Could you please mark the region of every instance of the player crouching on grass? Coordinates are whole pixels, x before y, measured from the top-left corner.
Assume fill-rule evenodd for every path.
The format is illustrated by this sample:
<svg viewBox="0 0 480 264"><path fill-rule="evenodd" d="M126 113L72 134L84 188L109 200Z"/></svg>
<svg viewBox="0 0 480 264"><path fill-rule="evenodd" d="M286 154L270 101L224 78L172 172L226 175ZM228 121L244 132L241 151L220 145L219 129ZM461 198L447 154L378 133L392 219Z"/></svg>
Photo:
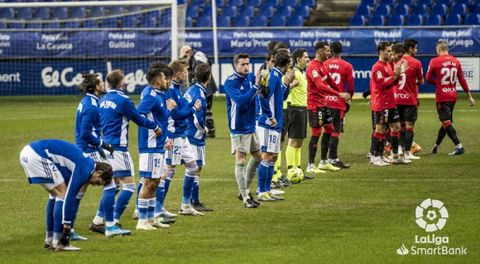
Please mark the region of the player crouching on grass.
<svg viewBox="0 0 480 264"><path fill-rule="evenodd" d="M95 162L90 158L84 156L81 150L74 145L65 141L54 139L46 139L32 142L21 150L20 155L20 162L28 178L29 184L38 184L47 190L50 194L46 209L46 233L45 248L50 248L59 251L63 250L68 251L75 251L80 250L80 248L69 245L72 223L75 217L75 207L78 207L77 196L81 189L85 190L88 184L104 186L112 181L112 168L108 163L100 162ZM113 207L113 203L111 200L109 206Z"/></svg>
<svg viewBox="0 0 480 264"><path fill-rule="evenodd" d="M261 86L260 91L261 115L258 121L258 131L261 144L262 156L262 160L258 168L258 184L259 190L258 201L273 201L282 200L285 198L272 194L270 191L275 162L277 160L280 149L280 136L283 125L282 108L283 102L288 96L290 83L294 80L294 70L287 71L290 63L290 57L288 53L284 52L278 52L275 56L275 63L273 68L270 72L268 86ZM286 77L282 80L284 73Z"/></svg>
<svg viewBox="0 0 480 264"><path fill-rule="evenodd" d="M457 81L459 81L462 88L469 97L470 106L475 106L475 101L470 91L467 83L464 77L461 65L459 61L448 53L448 46L446 42L441 41L437 44L436 49L438 56L430 61L429 67L426 76L426 80L430 83L435 85L436 89L436 96L435 96L438 115L442 125L439 130L436 142L432 150L432 154L437 154L440 145L447 134L455 145L455 150L448 155L462 155L465 151L457 136L456 130L453 126L453 114L454 108L457 98L457 93L456 89L457 85Z"/></svg>
<svg viewBox="0 0 480 264"><path fill-rule="evenodd" d="M255 121L256 99L260 74L255 77L249 72L250 66L249 54L241 53L235 55L233 60L235 71L225 82L226 101L227 109L228 123L230 131L232 155L235 155L235 175L240 193L240 197L246 208L255 208L259 206L259 203L255 201L249 189L249 187L255 175L261 156L259 139L255 131L256 122ZM247 152L252 155L245 169Z"/></svg>

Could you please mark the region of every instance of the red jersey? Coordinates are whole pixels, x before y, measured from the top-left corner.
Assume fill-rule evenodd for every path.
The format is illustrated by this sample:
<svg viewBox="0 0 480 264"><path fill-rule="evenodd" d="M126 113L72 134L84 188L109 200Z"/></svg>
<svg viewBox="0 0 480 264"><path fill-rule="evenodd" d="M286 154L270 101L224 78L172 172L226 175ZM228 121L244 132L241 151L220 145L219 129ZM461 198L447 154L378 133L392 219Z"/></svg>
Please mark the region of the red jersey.
<svg viewBox="0 0 480 264"><path fill-rule="evenodd" d="M319 107L323 107L327 106L326 101L326 96L333 96L338 97L339 91L331 88L331 87L338 88L328 73L327 69L322 62L315 59L308 64L306 71L307 83L307 109L315 110Z"/></svg>
<svg viewBox="0 0 480 264"><path fill-rule="evenodd" d="M398 79L394 79L393 67L391 63L377 61L373 66L371 72L370 88L371 92L371 111L381 111L385 109L393 108L395 107L395 103L394 86L398 84Z"/></svg>
<svg viewBox="0 0 480 264"><path fill-rule="evenodd" d="M347 92L347 84L348 86L348 92L352 97L354 92L354 87L353 68L351 64L340 58L331 58L327 60L324 63L331 77L336 84L340 92ZM331 101L327 100L327 106L331 108L346 110L346 102L344 98L337 97L338 100Z"/></svg>
<svg viewBox="0 0 480 264"><path fill-rule="evenodd" d="M402 60L407 62L408 68L405 73L402 73L399 77L399 82L397 86L395 86L395 99L396 105L411 105L418 106L418 86L417 84L419 80L423 79L423 74L421 62L413 57L409 55L403 55Z"/></svg>
<svg viewBox="0 0 480 264"><path fill-rule="evenodd" d="M457 80L459 81L461 86L465 92L468 92L469 90L468 86L464 77L460 62L454 57L450 55L443 55L432 59L430 62L428 70L427 69L426 80L430 83L435 84L436 88L436 102L456 102L457 96L456 85L457 87Z"/></svg>

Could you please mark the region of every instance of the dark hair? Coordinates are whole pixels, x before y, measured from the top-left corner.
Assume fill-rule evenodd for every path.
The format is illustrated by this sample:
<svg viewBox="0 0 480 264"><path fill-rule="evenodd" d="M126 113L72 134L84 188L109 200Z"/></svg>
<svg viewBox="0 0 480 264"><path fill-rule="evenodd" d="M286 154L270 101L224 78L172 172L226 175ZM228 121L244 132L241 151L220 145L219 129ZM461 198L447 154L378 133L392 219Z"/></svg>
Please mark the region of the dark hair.
<svg viewBox="0 0 480 264"><path fill-rule="evenodd" d="M280 42L277 41L270 41L267 46L267 49L270 53L270 51L274 50L275 46Z"/></svg>
<svg viewBox="0 0 480 264"><path fill-rule="evenodd" d="M414 39L408 39L404 40L403 44L406 52L408 52L411 48L415 48L417 46L418 42Z"/></svg>
<svg viewBox="0 0 480 264"><path fill-rule="evenodd" d="M116 88L120 88L119 86L122 81L123 81L124 77L124 73L122 70L118 69L114 70L110 73L107 76L107 81L110 87L116 89Z"/></svg>
<svg viewBox="0 0 480 264"><path fill-rule="evenodd" d="M183 71L184 69L188 67L187 63L185 61L181 60L173 60L168 66L173 72L173 74L176 74Z"/></svg>
<svg viewBox="0 0 480 264"><path fill-rule="evenodd" d="M381 51L385 51L387 47L391 46L391 43L389 42L380 42L377 47L377 52L379 53Z"/></svg>
<svg viewBox="0 0 480 264"><path fill-rule="evenodd" d="M400 54L404 54L405 52L404 45L400 43L395 43L397 44L392 45L392 49L395 53Z"/></svg>
<svg viewBox="0 0 480 264"><path fill-rule="evenodd" d="M297 64L297 60L302 57L305 52L307 52L307 50L303 48L297 48L297 50L296 48L292 54L292 59L294 64Z"/></svg>
<svg viewBox="0 0 480 264"><path fill-rule="evenodd" d="M331 42L330 45L331 52L335 54L339 54L343 52L343 48L341 43L336 41L335 42Z"/></svg>
<svg viewBox="0 0 480 264"><path fill-rule="evenodd" d="M98 74L93 73L89 74L91 73L87 74L83 74L82 77L83 78L82 82L78 87L81 92L86 93L94 93L96 88L96 86L100 84L100 80L98 80Z"/></svg>
<svg viewBox="0 0 480 264"><path fill-rule="evenodd" d="M167 78L171 78L173 75L173 70L166 65L162 63L155 63L151 65L150 66L147 73L146 78L149 84L151 84L155 81L157 77L161 76L161 74L162 72L166 79Z"/></svg>
<svg viewBox="0 0 480 264"><path fill-rule="evenodd" d="M249 55L245 53L238 53L240 54L235 54L234 59L234 65L238 64L239 59L248 59L249 57Z"/></svg>
<svg viewBox="0 0 480 264"><path fill-rule="evenodd" d="M320 50L318 49L323 49L327 46L329 46L328 42L316 42L314 48L315 46L315 51Z"/></svg>
<svg viewBox="0 0 480 264"><path fill-rule="evenodd" d="M278 52L275 56L275 60L274 65L277 67L284 67L288 65L289 65L290 61L290 55L286 52Z"/></svg>
<svg viewBox="0 0 480 264"><path fill-rule="evenodd" d="M274 46L274 50L278 52L280 50L289 50L289 49L288 45L282 42L279 42Z"/></svg>
<svg viewBox="0 0 480 264"><path fill-rule="evenodd" d="M101 177L105 184L111 183L113 175L113 170L111 165L107 163L103 162L96 162L95 165L95 171L101 171L103 172L100 177Z"/></svg>
<svg viewBox="0 0 480 264"><path fill-rule="evenodd" d="M206 63L200 63L200 64L196 66L194 74L195 74L195 78L196 82L202 84L208 81L209 78L211 74L211 70L210 66Z"/></svg>

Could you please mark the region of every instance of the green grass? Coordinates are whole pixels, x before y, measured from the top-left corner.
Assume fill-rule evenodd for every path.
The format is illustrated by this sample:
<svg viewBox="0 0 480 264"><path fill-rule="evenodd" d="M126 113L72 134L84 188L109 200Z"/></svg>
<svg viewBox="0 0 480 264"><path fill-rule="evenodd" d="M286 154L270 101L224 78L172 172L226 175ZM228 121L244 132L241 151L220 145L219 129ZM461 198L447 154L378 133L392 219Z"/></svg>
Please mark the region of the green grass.
<svg viewBox="0 0 480 264"><path fill-rule="evenodd" d="M479 109L468 107L465 97L460 99L455 114L455 125L467 153L463 156L449 157L445 154L454 147L446 137L439 155L433 156L428 154L439 127L433 99L422 99L415 137L423 148L420 159L409 166L373 167L368 164L365 156L370 144L370 115L368 106L364 100L356 100L347 116L346 131L341 137L339 152L343 160L352 164L352 168L336 173L329 173L286 189L286 201L266 204L255 210L246 210L236 198L237 188L234 179L234 158L229 154L230 142L226 123L225 98L216 98L214 108L217 138L207 140L207 165L204 169L201 184L201 199L216 210L203 217L180 217L171 228L152 232L133 232L132 236L109 239L88 231L88 225L95 213L101 188L90 188L81 204L76 227L78 232L88 237L90 241L73 243L83 249L78 253L54 253L43 250L44 228L44 210L47 194L41 187L28 185L18 159L19 150L31 140L50 138L73 140L74 118L79 97L0 97L0 262L11 263L42 262L85 263L133 263L141 262L180 263L480 263L480 214L479 167L480 143L478 139L480 128ZM414 236L427 234L415 224L415 207L427 197L444 201L450 215L445 228L434 235L449 235L451 247L468 247L468 256L398 256L395 251L404 243L408 247L413 245ZM180 207L183 169L179 169L167 200L167 208L173 212ZM130 128L130 148L138 170L137 128L133 123ZM136 222L130 219L133 209L132 202L125 212L122 222L124 227L134 229ZM304 164L307 156L306 143L303 149Z"/></svg>

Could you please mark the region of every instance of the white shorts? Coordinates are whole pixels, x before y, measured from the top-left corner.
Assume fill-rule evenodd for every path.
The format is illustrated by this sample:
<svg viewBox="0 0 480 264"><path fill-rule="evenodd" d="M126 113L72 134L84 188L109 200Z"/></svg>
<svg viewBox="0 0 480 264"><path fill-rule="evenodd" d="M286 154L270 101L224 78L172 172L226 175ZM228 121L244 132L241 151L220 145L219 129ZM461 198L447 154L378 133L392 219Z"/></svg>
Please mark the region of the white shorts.
<svg viewBox="0 0 480 264"><path fill-rule="evenodd" d="M264 127L257 126L258 135L260 139L261 149L262 152L273 153L279 153L281 149L281 132L275 130L263 128Z"/></svg>
<svg viewBox="0 0 480 264"><path fill-rule="evenodd" d="M139 153L139 173L140 177L155 179L160 179L164 174L164 170L165 158L164 153Z"/></svg>
<svg viewBox="0 0 480 264"><path fill-rule="evenodd" d="M205 166L206 162L205 161L205 146L198 146L190 144L189 143L187 150L186 149L187 155L194 157L192 158L197 162L197 166L201 167Z"/></svg>
<svg viewBox="0 0 480 264"><path fill-rule="evenodd" d="M84 156L89 157L95 161L96 162L104 162L108 163L108 160L103 158L98 151L94 151L96 152L84 153ZM107 156L108 151L107 153L105 153Z"/></svg>
<svg viewBox="0 0 480 264"><path fill-rule="evenodd" d="M166 158L166 164L169 165L179 165L183 163L189 163L196 160L196 159L189 150L189 145L190 145L186 137L178 137L173 139L173 145L172 150L167 150L165 154Z"/></svg>
<svg viewBox="0 0 480 264"><path fill-rule="evenodd" d="M260 150L260 144L258 135L256 133L252 133L250 134L239 134L235 135L231 134L231 150L232 156L237 151L244 153L251 153Z"/></svg>
<svg viewBox="0 0 480 264"><path fill-rule="evenodd" d="M56 165L49 159L43 158L32 149L31 146L27 145L22 150L20 153L20 162L25 172L27 177L30 184L39 184L47 190L50 191L65 181L61 173L58 169Z"/></svg>
<svg viewBox="0 0 480 264"><path fill-rule="evenodd" d="M113 154L107 154L107 159L113 169L113 177L123 177L134 176L134 165L133 161L129 152L115 151L114 150Z"/></svg>

